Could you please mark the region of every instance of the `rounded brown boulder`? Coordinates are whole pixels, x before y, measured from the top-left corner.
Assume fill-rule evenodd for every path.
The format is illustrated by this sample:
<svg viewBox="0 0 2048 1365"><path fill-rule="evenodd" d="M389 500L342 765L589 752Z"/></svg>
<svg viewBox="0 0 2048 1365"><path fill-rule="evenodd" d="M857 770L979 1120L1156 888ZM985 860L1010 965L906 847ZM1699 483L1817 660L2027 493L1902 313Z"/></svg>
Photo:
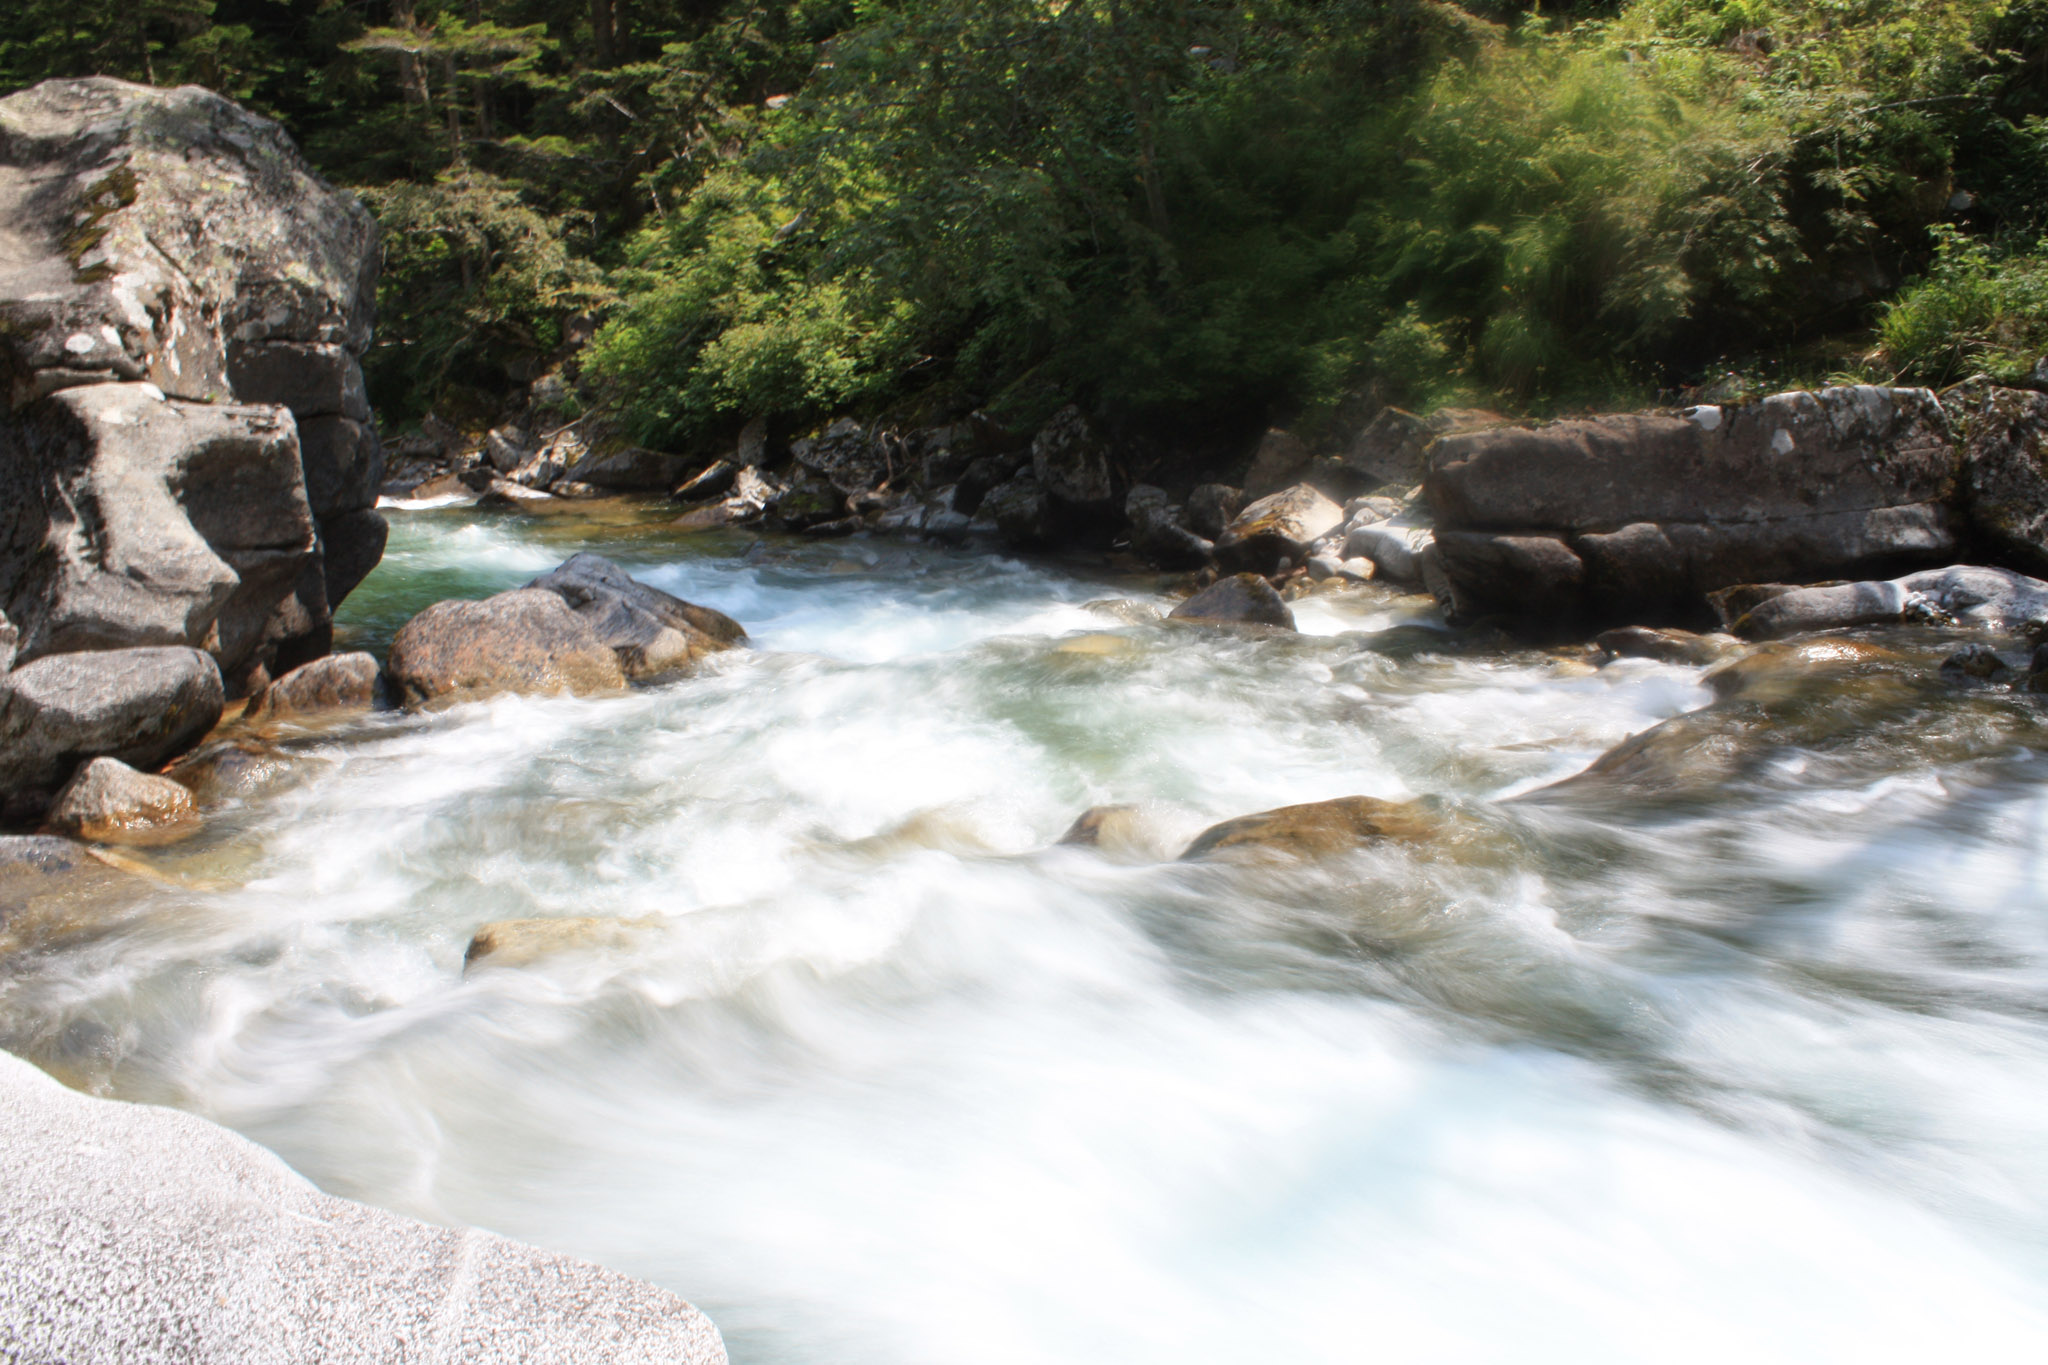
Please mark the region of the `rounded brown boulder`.
<svg viewBox="0 0 2048 1365"><path fill-rule="evenodd" d="M1245 573L1222 579L1188 598L1170 613L1169 620L1188 622L1270 626L1288 630L1296 629L1291 609L1267 580L1255 574Z"/></svg>
<svg viewBox="0 0 2048 1365"><path fill-rule="evenodd" d="M622 690L627 684L617 656L587 621L554 592L522 588L479 601L445 601L429 607L402 627L392 642L387 673L398 701L410 705L478 698L503 693L545 694L566 692L580 695Z"/></svg>
<svg viewBox="0 0 2048 1365"><path fill-rule="evenodd" d="M52 830L88 841L150 846L177 842L198 832L201 822L191 791L169 778L142 773L113 758L99 757L85 764L54 800L46 821Z"/></svg>
<svg viewBox="0 0 2048 1365"><path fill-rule="evenodd" d="M1200 833L1181 855L1181 861L1202 859L1226 853L1276 854L1310 858L1335 854L1383 840L1418 842L1432 838L1443 828L1441 818L1414 802L1391 802L1361 795L1277 808L1224 821Z"/></svg>
<svg viewBox="0 0 2048 1365"><path fill-rule="evenodd" d="M251 699L244 715L250 719L270 719L324 712L364 710L375 706L380 669L375 658L365 651L326 656L296 668L268 685Z"/></svg>

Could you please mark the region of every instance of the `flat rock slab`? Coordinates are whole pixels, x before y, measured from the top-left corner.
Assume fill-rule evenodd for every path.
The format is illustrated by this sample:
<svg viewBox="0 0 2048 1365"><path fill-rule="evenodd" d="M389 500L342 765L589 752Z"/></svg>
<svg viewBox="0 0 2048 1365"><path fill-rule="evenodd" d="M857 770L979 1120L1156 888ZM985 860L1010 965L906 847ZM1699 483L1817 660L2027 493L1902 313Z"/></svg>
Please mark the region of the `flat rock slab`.
<svg viewBox="0 0 2048 1365"><path fill-rule="evenodd" d="M67 1089L25 1061L0 1053L0 1359L80 1365L173 1361L195 1365L403 1362L524 1365L721 1365L727 1359L717 1329L689 1303L668 1292L593 1265L477 1231L435 1227L323 1194L263 1148L200 1118L165 1108L97 1099Z"/></svg>

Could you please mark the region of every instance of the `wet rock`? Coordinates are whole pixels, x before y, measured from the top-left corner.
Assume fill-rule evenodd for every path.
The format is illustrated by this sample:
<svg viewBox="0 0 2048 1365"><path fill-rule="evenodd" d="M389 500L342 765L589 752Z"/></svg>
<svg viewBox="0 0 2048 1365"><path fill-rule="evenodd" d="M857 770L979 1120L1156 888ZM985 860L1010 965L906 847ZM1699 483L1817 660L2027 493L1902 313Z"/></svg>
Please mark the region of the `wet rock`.
<svg viewBox="0 0 2048 1365"><path fill-rule="evenodd" d="M1152 604L1125 598L1094 599L1083 604L1084 609L1095 615L1127 625L1150 625L1158 623L1162 618L1160 610Z"/></svg>
<svg viewBox="0 0 2048 1365"><path fill-rule="evenodd" d="M1725 635L1702 635L1684 630L1631 626L1602 632L1593 642L1609 659L1634 657L1647 658L1672 664L1705 665L1718 662L1743 648L1740 641Z"/></svg>
<svg viewBox="0 0 2048 1365"><path fill-rule="evenodd" d="M1189 622L1256 625L1292 630L1296 628L1292 613L1279 594L1266 579L1254 574L1238 574L1218 581L1191 596L1169 613L1169 620Z"/></svg>
<svg viewBox="0 0 2048 1365"><path fill-rule="evenodd" d="M72 1362L170 1360L196 1365L259 1361L461 1360L471 1365L725 1365L716 1329L684 1299L600 1267L474 1230L433 1226L323 1194L262 1147L201 1118L166 1108L98 1099L67 1088L26 1061L0 1055L0 1223L10 1231L0 1313L23 1359Z"/></svg>
<svg viewBox="0 0 2048 1365"><path fill-rule="evenodd" d="M198 832L201 822L191 791L172 779L141 773L116 759L103 757L87 761L55 798L47 815L47 825L59 833L92 842L153 846L178 842Z"/></svg>
<svg viewBox="0 0 2048 1365"><path fill-rule="evenodd" d="M1160 836L1139 805L1115 804L1092 807L1079 816L1057 842L1057 846L1089 848L1114 859L1138 861L1156 861L1169 856L1170 850L1161 846Z"/></svg>
<svg viewBox="0 0 2048 1365"><path fill-rule="evenodd" d="M31 662L0 678L0 794L27 789L53 790L67 780L82 760L108 755L147 770L192 746L218 722L225 703L219 670L210 656L190 648L168 647L53 655Z"/></svg>
<svg viewBox="0 0 2048 1365"><path fill-rule="evenodd" d="M1063 655L1076 655L1090 657L1110 657L1135 653L1136 646L1128 639L1122 636L1104 633L1095 633L1070 637L1061 641L1054 646L1054 652Z"/></svg>
<svg viewBox="0 0 2048 1365"><path fill-rule="evenodd" d="M207 744L168 769L163 775L188 789L201 806L210 806L224 801L246 799L288 776L292 764L289 755L283 750L253 737L242 736Z"/></svg>
<svg viewBox="0 0 2048 1365"><path fill-rule="evenodd" d="M46 835L0 836L0 962L9 954L27 948L48 947L75 937L91 935L119 921L120 913L134 903L147 888L143 880L115 867L104 852L69 839ZM0 1318L14 1327L20 1315L7 1312L6 1289L0 1286ZM0 1066L18 1064L0 1052Z"/></svg>
<svg viewBox="0 0 2048 1365"><path fill-rule="evenodd" d="M568 951L626 951L644 943L661 929L663 922L659 917L621 918L600 917L548 917L499 921L484 925L475 932L464 955L465 974L484 966L518 968L531 966Z"/></svg>
<svg viewBox="0 0 2048 1365"><path fill-rule="evenodd" d="M982 456L971 461L957 480L952 506L955 511L970 517L977 515L988 493L1010 480L1029 464L1029 451L1013 451Z"/></svg>
<svg viewBox="0 0 2048 1365"><path fill-rule="evenodd" d="M675 520L673 526L682 531L704 531L749 522L762 516L768 503L780 495L782 488L756 468L749 466L736 471L728 497L722 501L693 509ZM557 484L558 495L564 485Z"/></svg>
<svg viewBox="0 0 2048 1365"><path fill-rule="evenodd" d="M590 694L624 689L627 681L616 652L559 593L529 588L503 593L481 601L445 601L429 607L402 627L392 641L387 673L400 703L410 705L462 700L509 692Z"/></svg>
<svg viewBox="0 0 2048 1365"><path fill-rule="evenodd" d="M923 533L928 540L944 544L960 544L968 539L973 529L972 519L960 512L945 508L935 508L928 511L923 521Z"/></svg>
<svg viewBox="0 0 2048 1365"><path fill-rule="evenodd" d="M354 652L324 657L292 670L253 696L243 714L246 720L269 720L324 713L369 710L377 704L381 671L375 657L365 652Z"/></svg>
<svg viewBox="0 0 2048 1365"><path fill-rule="evenodd" d="M524 588L556 593L589 625L596 637L616 653L620 669L628 680L641 681L685 671L703 656L743 644L747 634L736 621L710 608L695 605L632 578L617 564L588 552L577 554L555 570L528 583Z"/></svg>
<svg viewBox="0 0 2048 1365"><path fill-rule="evenodd" d="M0 612L0 676L14 667L18 651L19 634L17 630L4 614Z"/></svg>
<svg viewBox="0 0 2048 1365"><path fill-rule="evenodd" d="M1092 807L1082 813L1069 827L1056 843L1062 846L1096 847L1104 842L1106 836L1114 841L1117 831L1135 819L1138 809L1135 805L1117 804Z"/></svg>
<svg viewBox="0 0 2048 1365"><path fill-rule="evenodd" d="M1439 559L1461 615L1511 609L1558 617L1669 617L1689 611L1701 594L1737 583L1814 578L1853 569L1938 558L1954 550L1960 521L1950 504L1959 464L1945 414L1926 390L1858 387L1779 395L1741 407L1700 407L1681 415L1629 414L1443 436L1431 448L1426 490L1436 520ZM1577 573L1549 572L1538 585L1501 570L1503 558L1490 543L1498 537L1555 544L1544 563L1580 562Z"/></svg>
<svg viewBox="0 0 2048 1365"><path fill-rule="evenodd" d="M1442 819L1415 802L1392 802L1361 796L1284 807L1228 820L1206 829L1181 854L1183 862L1229 855L1285 855L1300 858L1323 857L1384 840L1414 843L1433 839L1442 828Z"/></svg>
<svg viewBox="0 0 2048 1365"><path fill-rule="evenodd" d="M1125 515L1128 523L1132 550L1148 562L1166 569L1182 569L1198 567L1209 560L1213 547L1210 541L1198 535L1185 525L1183 509L1172 504L1165 490L1149 485L1137 485L1131 489L1125 500Z"/></svg>
<svg viewBox="0 0 2048 1365"><path fill-rule="evenodd" d="M1586 565L1562 536L1514 535L1438 530L1427 549L1414 558L1416 567L1451 619L1468 622L1488 612L1506 611L1548 617L1567 610L1565 604L1579 603L1587 572ZM1435 567L1442 581L1431 582L1431 566Z"/></svg>
<svg viewBox="0 0 2048 1365"><path fill-rule="evenodd" d="M1945 679L1956 682L2000 683L2010 681L2016 671L1988 645L1973 643L1962 647L1945 658L1940 666L1940 671Z"/></svg>
<svg viewBox="0 0 2048 1365"><path fill-rule="evenodd" d="M1343 522L1342 508L1309 485L1298 484L1250 503L1229 525L1215 543L1217 561L1228 570L1267 574L1303 563L1315 542Z"/></svg>
<svg viewBox="0 0 2048 1365"><path fill-rule="evenodd" d="M1972 566L1956 566L1911 574L1892 580L1844 583L1795 589L1767 597L1736 620L1734 631L1750 639L1775 639L1798 633L1877 624L1907 623L1956 624L2016 632L2048 619L2048 583L2009 570Z"/></svg>
<svg viewBox="0 0 2048 1365"><path fill-rule="evenodd" d="M1798 642L1775 642L1759 647L1705 675L1702 680L1721 699L1774 703L1837 685L1850 678L1900 670L1905 661L1895 652L1871 643L1849 639L1825 638Z"/></svg>
<svg viewBox="0 0 2048 1365"><path fill-rule="evenodd" d="M1803 585L1778 583L1735 584L1705 595L1707 602L1724 627L1730 628L1753 608L1770 599L1796 590ZM1834 586L1834 583L1817 583L1804 586Z"/></svg>
<svg viewBox="0 0 2048 1365"><path fill-rule="evenodd" d="M1213 542L1221 536L1243 508L1246 500L1243 490L1226 485L1211 483L1196 486L1190 493L1185 505L1188 526L1198 535Z"/></svg>

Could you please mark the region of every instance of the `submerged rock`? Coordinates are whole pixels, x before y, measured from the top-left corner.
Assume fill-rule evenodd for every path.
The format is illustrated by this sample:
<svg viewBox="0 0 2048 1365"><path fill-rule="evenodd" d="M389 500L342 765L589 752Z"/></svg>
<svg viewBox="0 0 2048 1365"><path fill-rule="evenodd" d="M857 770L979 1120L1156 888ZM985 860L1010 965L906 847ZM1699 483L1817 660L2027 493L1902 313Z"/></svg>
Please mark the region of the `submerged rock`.
<svg viewBox="0 0 2048 1365"><path fill-rule="evenodd" d="M1292 630L1296 628L1292 612L1278 593L1267 580L1255 574L1245 573L1222 579L1186 599L1169 614L1168 620L1204 623L1260 625Z"/></svg>
<svg viewBox="0 0 2048 1365"><path fill-rule="evenodd" d="M0 678L0 795L33 789L52 790L68 780L80 761L99 756L113 757L140 768L153 768L195 744L218 722L225 704L220 675L211 656L183 646L53 655L31 662Z"/></svg>
<svg viewBox="0 0 2048 1365"><path fill-rule="evenodd" d="M1740 641L1729 635L1703 635L1679 629L1632 626L1604 631L1593 642L1609 658L1641 657L1674 664L1705 665L1719 662L1744 648Z"/></svg>
<svg viewBox="0 0 2048 1365"><path fill-rule="evenodd" d="M602 917L541 917L492 922L477 929L465 951L464 973L483 967L526 967L563 952L628 949L642 942L664 925L659 917L618 918Z"/></svg>
<svg viewBox="0 0 2048 1365"><path fill-rule="evenodd" d="M427 608L399 630L391 645L388 673L400 703L411 705L477 698L502 693L597 693L622 690L628 682L613 648L556 592L529 588L502 593L481 601L443 601Z"/></svg>
<svg viewBox="0 0 2048 1365"><path fill-rule="evenodd" d="M375 657L365 652L353 652L319 659L291 671L253 696L244 712L244 719L264 720L328 712L369 710L377 704L381 671Z"/></svg>
<svg viewBox="0 0 2048 1365"><path fill-rule="evenodd" d="M1183 861L1207 859L1227 854L1278 854L1301 858L1314 858L1339 853L1378 841L1421 842L1435 837L1442 829L1442 818L1415 802L1393 802L1358 796L1278 808L1221 822L1198 835L1181 855Z"/></svg>
<svg viewBox="0 0 2048 1365"><path fill-rule="evenodd" d="M47 816L47 826L61 833L87 841L147 846L175 843L198 833L201 823L191 791L170 778L144 774L115 759L102 757L87 762L57 796Z"/></svg>
<svg viewBox="0 0 2048 1365"><path fill-rule="evenodd" d="M619 565L587 551L574 556L558 568L529 582L525 589L550 591L561 597L617 655L619 666L628 680L643 681L688 670L701 657L745 643L746 633L736 621L712 609L693 604L630 577Z"/></svg>
<svg viewBox="0 0 2048 1365"><path fill-rule="evenodd" d="M1896 652L1868 642L1847 639L1827 638L1800 642L1778 642L1764 645L1706 674L1702 680L1721 700L1739 699L1773 702L1834 685L1853 677L1900 671L1908 662Z"/></svg>
<svg viewBox="0 0 2048 1365"><path fill-rule="evenodd" d="M602 1268L478 1231L429 1225L321 1193L270 1152L204 1119L172 1109L93 1098L66 1088L25 1061L0 1054L0 1222L10 1233L0 1250L0 1318L22 1359L77 1362L167 1360L212 1365L257 1361L461 1360L470 1365L722 1365L727 1359L715 1327L682 1298Z"/></svg>
<svg viewBox="0 0 2048 1365"><path fill-rule="evenodd" d="M244 735L207 744L166 771L165 776L190 790L202 807L223 801L246 798L286 777L292 765L287 752L263 741Z"/></svg>

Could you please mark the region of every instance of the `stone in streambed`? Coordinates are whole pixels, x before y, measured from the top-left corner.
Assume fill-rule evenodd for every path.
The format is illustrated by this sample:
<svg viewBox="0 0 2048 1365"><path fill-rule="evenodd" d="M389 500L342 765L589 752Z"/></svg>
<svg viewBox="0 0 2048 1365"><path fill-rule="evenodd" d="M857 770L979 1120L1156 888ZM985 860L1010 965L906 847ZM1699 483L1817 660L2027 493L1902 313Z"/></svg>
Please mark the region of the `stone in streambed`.
<svg viewBox="0 0 2048 1365"><path fill-rule="evenodd" d="M1415 802L1392 802L1360 796L1284 807L1224 821L1201 833L1181 855L1181 861L1200 860L1227 854L1282 855L1304 858L1323 857L1381 841L1420 842L1434 838L1442 828L1442 820Z"/></svg>
<svg viewBox="0 0 2048 1365"><path fill-rule="evenodd" d="M253 737L244 735L207 744L166 771L163 775L189 789L202 807L229 800L246 798L284 778L292 768L287 752Z"/></svg>
<svg viewBox="0 0 2048 1365"><path fill-rule="evenodd" d="M320 713L369 710L376 705L381 671L374 656L362 651L324 657L290 671L253 696L244 712L244 719L265 720Z"/></svg>
<svg viewBox="0 0 2048 1365"><path fill-rule="evenodd" d="M1680 629L1631 626L1604 631L1593 642L1608 659L1636 657L1676 664L1701 665L1716 663L1743 649L1741 642L1728 635L1702 635Z"/></svg>
<svg viewBox="0 0 2048 1365"><path fill-rule="evenodd" d="M321 1361L339 1365L405 1360L459 1360L468 1365L725 1365L717 1329L676 1295L591 1264L475 1230L433 1226L321 1193L267 1150L202 1118L167 1108L94 1098L68 1089L27 1062L0 1054L0 1224L10 1235L0 1247L0 1314L14 1358L44 1362L178 1361L188 1365L234 1365L255 1361Z"/></svg>
<svg viewBox="0 0 2048 1365"><path fill-rule="evenodd" d="M1865 625L1906 623L1955 624L2009 631L2029 628L2048 619L2048 583L2005 569L1966 565L1917 572L1892 580L1839 583L1793 589L1761 600L1733 623L1736 633L1752 639L1778 639L1792 634Z"/></svg>
<svg viewBox="0 0 2048 1365"><path fill-rule="evenodd" d="M558 568L528 583L526 589L554 592L588 624L599 639L613 649L626 679L644 681L686 670L700 658L745 643L746 633L736 621L712 609L691 603L631 578L619 565L587 551L574 556Z"/></svg>
<svg viewBox="0 0 2048 1365"><path fill-rule="evenodd" d="M91 842L154 846L176 843L197 833L201 822L191 791L170 778L141 773L115 759L101 757L87 762L56 797L47 816L47 827L66 835Z"/></svg>
<svg viewBox="0 0 2048 1365"><path fill-rule="evenodd" d="M1227 569L1266 574L1302 564L1314 543L1343 524L1343 508L1308 484L1299 484L1259 499L1245 508L1214 543L1217 561Z"/></svg>
<svg viewBox="0 0 2048 1365"><path fill-rule="evenodd" d="M1721 700L1739 700L1774 703L1838 686L1855 678L1899 673L1908 665L1902 655L1881 646L1851 639L1824 638L1798 642L1775 642L1760 647L1706 674L1702 680Z"/></svg>
<svg viewBox="0 0 2048 1365"><path fill-rule="evenodd" d="M391 645L387 672L402 704L419 705L476 698L502 693L570 693L581 695L622 690L628 681L615 652L561 596L542 589L520 589L479 601L445 601L429 607L400 628Z"/></svg>
<svg viewBox="0 0 2048 1365"><path fill-rule="evenodd" d="M34 789L53 790L67 780L82 760L103 755L149 769L195 744L218 722L224 705L221 675L211 656L192 648L164 647L46 656L0 677L0 795Z"/></svg>
<svg viewBox="0 0 2048 1365"><path fill-rule="evenodd" d="M487 923L475 932L464 955L464 974L481 967L527 967L564 952L627 949L640 943L664 924L659 917L616 918L604 917L538 917Z"/></svg>
<svg viewBox="0 0 2048 1365"><path fill-rule="evenodd" d="M1292 630L1296 629L1291 610L1267 580L1255 574L1245 573L1222 579L1188 598L1170 613L1168 619L1182 622L1257 625Z"/></svg>

